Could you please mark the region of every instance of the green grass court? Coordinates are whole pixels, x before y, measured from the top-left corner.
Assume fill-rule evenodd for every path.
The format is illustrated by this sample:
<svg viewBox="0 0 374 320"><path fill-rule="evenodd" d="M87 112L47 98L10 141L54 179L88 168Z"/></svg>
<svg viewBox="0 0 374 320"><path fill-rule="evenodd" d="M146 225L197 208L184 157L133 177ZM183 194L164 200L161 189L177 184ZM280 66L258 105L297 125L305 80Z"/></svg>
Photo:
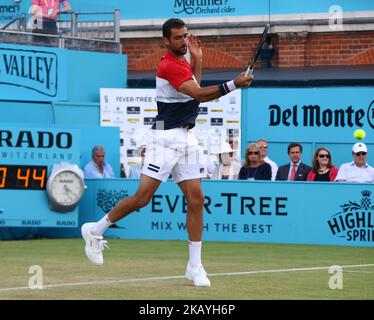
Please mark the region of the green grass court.
<svg viewBox="0 0 374 320"><path fill-rule="evenodd" d="M203 262L213 284L211 288L197 288L183 277L187 260L187 243L183 241L153 241L108 239L110 248L104 251L105 265L100 267L90 265L84 253L84 243L82 239L42 239L44 240L0 241L1 262L0 267L0 299L123 299L158 300L193 299L202 300L217 299L221 300L286 299L374 299L374 248L328 246L273 244L204 242L203 247ZM31 265L40 265L43 270L43 284L46 288L32 290L28 288L29 278L33 275L28 272ZM333 265L343 266L343 289L329 289L329 280L332 275L327 268Z"/></svg>

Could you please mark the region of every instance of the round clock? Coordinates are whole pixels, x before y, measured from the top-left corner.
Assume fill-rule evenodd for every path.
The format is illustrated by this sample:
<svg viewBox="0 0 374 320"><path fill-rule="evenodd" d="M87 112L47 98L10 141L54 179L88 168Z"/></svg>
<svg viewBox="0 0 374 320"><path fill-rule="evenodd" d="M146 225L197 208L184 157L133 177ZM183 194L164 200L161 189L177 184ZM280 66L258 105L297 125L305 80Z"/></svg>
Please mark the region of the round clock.
<svg viewBox="0 0 374 320"><path fill-rule="evenodd" d="M52 172L48 179L46 187L52 210L60 212L68 212L74 210L77 205L81 199L83 195L85 188L82 171L75 165L73 165L66 163L61 164L53 166Z"/></svg>

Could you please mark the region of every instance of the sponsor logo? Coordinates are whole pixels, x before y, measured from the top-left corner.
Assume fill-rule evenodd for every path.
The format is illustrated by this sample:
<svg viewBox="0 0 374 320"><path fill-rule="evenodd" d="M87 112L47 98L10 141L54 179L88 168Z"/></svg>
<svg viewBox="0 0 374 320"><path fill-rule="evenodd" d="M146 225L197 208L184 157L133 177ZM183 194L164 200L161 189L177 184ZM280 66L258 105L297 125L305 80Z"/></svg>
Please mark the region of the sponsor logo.
<svg viewBox="0 0 374 320"><path fill-rule="evenodd" d="M66 132L62 132L56 133L45 131L39 131L35 132L29 131L21 131L15 132L8 130L0 130L0 147L27 148L49 148L56 147L62 149L67 149L71 148L73 141L73 137L71 133Z"/></svg>
<svg viewBox="0 0 374 320"><path fill-rule="evenodd" d="M98 190L96 197L96 203L98 207L102 209L105 213L109 213L112 208L114 207L117 202L126 197L128 197L128 191L126 190L117 191L113 190Z"/></svg>
<svg viewBox="0 0 374 320"><path fill-rule="evenodd" d="M198 114L201 115L207 115L208 113L208 108L206 107L199 107L198 110Z"/></svg>
<svg viewBox="0 0 374 320"><path fill-rule="evenodd" d="M37 92L47 96L54 97L57 95L57 76L58 58L56 54L51 52L3 48L0 47L0 84L26 88Z"/></svg>
<svg viewBox="0 0 374 320"><path fill-rule="evenodd" d="M130 123L137 123L141 120L138 118L129 118L126 120Z"/></svg>
<svg viewBox="0 0 374 320"><path fill-rule="evenodd" d="M214 126L223 126L223 118L211 118L211 125Z"/></svg>
<svg viewBox="0 0 374 320"><path fill-rule="evenodd" d="M156 120L156 118L152 117L144 117L144 125L151 125L155 124Z"/></svg>
<svg viewBox="0 0 374 320"><path fill-rule="evenodd" d="M134 149L127 149L127 153L126 151L127 157L135 157L136 155L136 150Z"/></svg>
<svg viewBox="0 0 374 320"><path fill-rule="evenodd" d="M236 106L230 106L230 107L226 109L226 113L232 115L236 115L240 113Z"/></svg>
<svg viewBox="0 0 374 320"><path fill-rule="evenodd" d="M140 114L140 107L136 106L128 106L127 109L127 114Z"/></svg>
<svg viewBox="0 0 374 320"><path fill-rule="evenodd" d="M0 19L1 21L5 21L14 19L17 15L20 15L20 5L18 4L10 5L2 5L4 4L0 5ZM16 0L13 2L17 3L21 1L20 0Z"/></svg>
<svg viewBox="0 0 374 320"><path fill-rule="evenodd" d="M227 120L226 123L229 124L239 124L239 121L237 120Z"/></svg>
<svg viewBox="0 0 374 320"><path fill-rule="evenodd" d="M301 127L311 127L315 128L324 127L342 128L349 127L364 127L366 119L371 128L374 128L374 101L372 101L367 109L362 108L356 109L351 106L340 108L322 107L319 105L305 105L301 106L297 105L287 108L282 108L278 105L274 104L268 107L269 115L268 121L269 126Z"/></svg>
<svg viewBox="0 0 374 320"><path fill-rule="evenodd" d="M367 190L363 190L361 193L362 197L360 202L350 201L340 206L341 207L340 212L331 216L327 223L330 230L333 236L341 238L349 242L374 242L374 205L372 205L371 196L371 191Z"/></svg>
<svg viewBox="0 0 374 320"><path fill-rule="evenodd" d="M195 14L199 15L206 14L216 14L225 13L223 14L231 13L231 14L235 12L235 8L229 6L230 0L174 0L174 13L179 14L186 14L191 15Z"/></svg>

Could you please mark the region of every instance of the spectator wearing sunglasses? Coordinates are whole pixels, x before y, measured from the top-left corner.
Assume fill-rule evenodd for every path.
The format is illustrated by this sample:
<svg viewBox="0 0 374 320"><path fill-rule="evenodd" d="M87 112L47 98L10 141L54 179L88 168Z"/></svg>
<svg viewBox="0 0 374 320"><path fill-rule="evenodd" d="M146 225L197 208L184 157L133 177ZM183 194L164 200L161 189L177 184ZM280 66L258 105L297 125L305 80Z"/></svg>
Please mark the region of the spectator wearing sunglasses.
<svg viewBox="0 0 374 320"><path fill-rule="evenodd" d="M307 177L307 181L325 181L329 182L334 181L336 177L339 169L332 164L332 158L329 150L323 147L321 147L316 150L312 159L312 170L308 173Z"/></svg>
<svg viewBox="0 0 374 320"><path fill-rule="evenodd" d="M339 169L338 174L335 181L340 182L374 182L374 168L368 165L366 161L367 153L367 147L364 143L360 142L353 145L352 152L353 157L354 161L347 163L341 165Z"/></svg>
<svg viewBox="0 0 374 320"><path fill-rule="evenodd" d="M306 181L307 175L312 168L301 161L301 158L303 149L301 144L297 143L290 143L288 146L288 155L290 159L290 163L279 167L276 176L276 180L289 181Z"/></svg>
<svg viewBox="0 0 374 320"><path fill-rule="evenodd" d="M239 172L239 179L244 180L271 180L271 166L267 163L266 163L261 155L259 145L256 143L251 143L247 148L245 154L245 163L241 168Z"/></svg>

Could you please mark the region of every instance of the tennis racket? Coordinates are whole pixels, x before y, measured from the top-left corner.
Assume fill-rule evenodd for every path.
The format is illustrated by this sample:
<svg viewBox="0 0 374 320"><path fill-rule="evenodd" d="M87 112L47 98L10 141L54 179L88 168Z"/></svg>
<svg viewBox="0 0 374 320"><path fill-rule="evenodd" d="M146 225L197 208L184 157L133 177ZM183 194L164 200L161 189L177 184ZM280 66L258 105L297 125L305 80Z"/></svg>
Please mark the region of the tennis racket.
<svg viewBox="0 0 374 320"><path fill-rule="evenodd" d="M263 46L264 45L267 38L268 33L270 29L270 24L266 24L266 25L263 32L257 47L255 51L251 60L249 61L248 66L246 73L246 77L248 77L253 74L253 68L259 56L260 51Z"/></svg>

